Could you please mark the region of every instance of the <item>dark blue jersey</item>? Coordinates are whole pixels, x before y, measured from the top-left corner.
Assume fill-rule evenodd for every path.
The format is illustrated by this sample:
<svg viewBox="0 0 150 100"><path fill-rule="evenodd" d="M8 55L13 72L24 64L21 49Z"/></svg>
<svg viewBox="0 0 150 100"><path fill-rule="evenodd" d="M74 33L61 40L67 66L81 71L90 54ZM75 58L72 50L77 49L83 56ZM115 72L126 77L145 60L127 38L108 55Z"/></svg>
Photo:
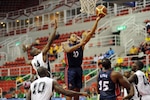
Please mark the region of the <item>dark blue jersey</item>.
<svg viewBox="0 0 150 100"><path fill-rule="evenodd" d="M68 63L69 67L81 67L83 56L83 52L82 45L81 47L72 52L68 53L67 52ZM69 44L70 47L75 45L77 44Z"/></svg>
<svg viewBox="0 0 150 100"><path fill-rule="evenodd" d="M114 99L116 98L115 89L115 84L111 79L110 75L111 75L112 70L107 70L109 71L101 71L99 72L98 81L98 86L100 93L100 98L103 99L110 99L110 100L112 99L110 98L115 98L111 100L116 100Z"/></svg>

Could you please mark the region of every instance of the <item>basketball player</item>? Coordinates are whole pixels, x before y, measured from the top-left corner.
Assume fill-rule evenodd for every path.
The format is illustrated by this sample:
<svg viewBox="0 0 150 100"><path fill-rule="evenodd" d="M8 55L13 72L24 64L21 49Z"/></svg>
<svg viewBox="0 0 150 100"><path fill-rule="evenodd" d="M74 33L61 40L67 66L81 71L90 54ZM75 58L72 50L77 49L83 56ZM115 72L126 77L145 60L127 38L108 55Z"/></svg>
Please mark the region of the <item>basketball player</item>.
<svg viewBox="0 0 150 100"><path fill-rule="evenodd" d="M144 65L141 61L136 61L132 66L132 71L134 71L134 74L129 77L131 78L128 79L131 84L132 82L135 88L135 91L137 95L136 95L131 99L136 100L150 100L150 84L147 79L144 73L145 72L140 71L143 69Z"/></svg>
<svg viewBox="0 0 150 100"><path fill-rule="evenodd" d="M84 92L77 92L69 90L66 90L62 88L62 86L57 83L54 79L48 77L50 77L49 71L46 68L42 67L41 67L37 69L37 72L40 77L41 78L39 78L32 83L31 82L31 86L27 96L26 100L50 100L53 94L53 92L54 90L59 93L63 94L67 96L78 96L76 95L88 96L88 94Z"/></svg>
<svg viewBox="0 0 150 100"><path fill-rule="evenodd" d="M50 67L47 54L54 39L55 39L57 26L57 22L55 19L54 32L53 33L49 35L48 42L42 50L36 48L32 48L31 53L30 51L31 56L35 57L30 61L28 63L29 65L30 63L36 72L37 68L40 68L38 67L43 66L49 70L47 71L50 71ZM34 81L33 77L32 78Z"/></svg>
<svg viewBox="0 0 150 100"><path fill-rule="evenodd" d="M131 86L128 80L120 73L112 70L111 65L111 63L109 59L104 58L102 61L102 65L104 69L103 70L99 72L97 79L97 91L100 95L100 100L116 100L117 96L115 93L116 87L118 85L120 85L127 89L129 92L131 87ZM133 95L129 95L129 96L124 98L124 100L129 99L134 95L132 94Z"/></svg>
<svg viewBox="0 0 150 100"><path fill-rule="evenodd" d="M64 51L65 52L67 53L68 67L67 77L68 79L68 89L72 90L77 91L79 92L82 87L82 67L81 67L83 56L83 52L85 44L87 43L95 32L96 29L99 21L101 18L102 17L97 17L96 21L91 31L84 36L84 38L80 38L76 35L75 34L71 34L70 37L69 42L67 43L62 44ZM79 96L75 96L74 99L75 100L79 100ZM68 96L67 100L71 100L70 96L69 98Z"/></svg>

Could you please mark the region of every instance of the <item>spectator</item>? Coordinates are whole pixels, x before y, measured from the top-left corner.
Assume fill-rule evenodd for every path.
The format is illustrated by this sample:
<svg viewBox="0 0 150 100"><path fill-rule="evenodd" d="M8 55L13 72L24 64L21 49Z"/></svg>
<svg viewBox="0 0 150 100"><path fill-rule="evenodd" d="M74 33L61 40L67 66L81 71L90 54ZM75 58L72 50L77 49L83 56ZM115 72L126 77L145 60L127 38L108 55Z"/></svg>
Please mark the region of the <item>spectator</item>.
<svg viewBox="0 0 150 100"><path fill-rule="evenodd" d="M23 78L20 76L19 75L16 79L17 82L18 80L18 83L22 83L23 82Z"/></svg>
<svg viewBox="0 0 150 100"><path fill-rule="evenodd" d="M146 26L146 30L149 35L150 33L150 20L145 20Z"/></svg>
<svg viewBox="0 0 150 100"><path fill-rule="evenodd" d="M138 50L135 46L132 46L131 50L130 48L130 54L128 55L137 55L138 54Z"/></svg>
<svg viewBox="0 0 150 100"><path fill-rule="evenodd" d="M103 54L104 58L109 58L110 57L108 52L107 51L104 55Z"/></svg>
<svg viewBox="0 0 150 100"><path fill-rule="evenodd" d="M63 51L62 45L60 45L58 51L57 52L59 53Z"/></svg>
<svg viewBox="0 0 150 100"><path fill-rule="evenodd" d="M104 59L104 55L101 53L98 58L98 60L100 60Z"/></svg>
<svg viewBox="0 0 150 100"><path fill-rule="evenodd" d="M114 54L114 49L113 51L111 47L109 51L108 52L108 53L110 56Z"/></svg>
<svg viewBox="0 0 150 100"><path fill-rule="evenodd" d="M123 58L122 57L118 57L117 59L117 63L120 67L123 63Z"/></svg>
<svg viewBox="0 0 150 100"><path fill-rule="evenodd" d="M111 57L114 53L114 49L113 51L112 48L110 48L107 53L108 55L107 59L108 58L110 57L113 58Z"/></svg>
<svg viewBox="0 0 150 100"><path fill-rule="evenodd" d="M145 42L149 44L150 42L150 35L147 35L145 39Z"/></svg>
<svg viewBox="0 0 150 100"><path fill-rule="evenodd" d="M51 46L49 50L49 53L51 57L53 54L53 47Z"/></svg>
<svg viewBox="0 0 150 100"><path fill-rule="evenodd" d="M96 64L97 63L99 58L98 57L95 53L93 60L93 62L91 63Z"/></svg>
<svg viewBox="0 0 150 100"><path fill-rule="evenodd" d="M145 50L146 52L145 47L145 43L141 43L139 47L139 51L140 49L145 55Z"/></svg>

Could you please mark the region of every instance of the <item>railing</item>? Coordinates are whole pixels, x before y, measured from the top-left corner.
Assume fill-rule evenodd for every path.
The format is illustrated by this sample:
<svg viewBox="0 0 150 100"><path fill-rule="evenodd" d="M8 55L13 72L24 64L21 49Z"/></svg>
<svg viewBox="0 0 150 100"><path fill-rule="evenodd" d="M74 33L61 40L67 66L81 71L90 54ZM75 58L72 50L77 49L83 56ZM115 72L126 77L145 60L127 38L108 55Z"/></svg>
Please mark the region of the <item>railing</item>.
<svg viewBox="0 0 150 100"><path fill-rule="evenodd" d="M0 70L0 76L17 76L24 75L32 73L32 67L30 66L26 66L12 67L8 67L8 69L5 65L5 67L1 67Z"/></svg>
<svg viewBox="0 0 150 100"><path fill-rule="evenodd" d="M22 56L21 55L21 51L19 45L21 45L23 41L27 39L29 37L27 35L23 35L19 37L20 38L14 39L15 40L9 42L7 45L7 54L8 54L10 59L14 59L14 58Z"/></svg>
<svg viewBox="0 0 150 100"><path fill-rule="evenodd" d="M150 57L149 59L150 55L150 54L148 55L144 54L142 59L140 59L138 55L126 56L122 57L124 60L124 62L122 62L129 67L133 64L134 61L137 61L137 59L141 60L144 64L145 66L146 64L146 68L148 68L150 64ZM117 59L117 58L116 57L116 59ZM134 60L134 58L135 58L135 59ZM125 63L126 63L127 64L125 64Z"/></svg>
<svg viewBox="0 0 150 100"><path fill-rule="evenodd" d="M16 90L18 90L18 87L24 84L22 83L24 82L20 82L20 80L16 80ZM29 77L30 75L30 78L32 74L31 73L26 75L22 77L21 78L25 81L26 81L25 78Z"/></svg>
<svg viewBox="0 0 150 100"><path fill-rule="evenodd" d="M120 46L120 36L118 35L107 35L109 36L98 37L90 40L85 47L88 49L88 48L93 47L97 47L95 46L99 47L103 46L101 47L106 46L112 45L116 46Z"/></svg>
<svg viewBox="0 0 150 100"><path fill-rule="evenodd" d="M12 38L8 38L0 42L1 49L4 45L5 46L8 45L6 44L13 40Z"/></svg>
<svg viewBox="0 0 150 100"><path fill-rule="evenodd" d="M129 41L125 43L125 55L127 55L127 54L131 48L134 44L134 40L132 39L129 40Z"/></svg>
<svg viewBox="0 0 150 100"><path fill-rule="evenodd" d="M98 73L99 69L100 68L96 68L96 69L86 75L85 74L84 81L84 87L86 87L88 82L95 78L96 78L97 75L94 76L87 80L87 77L92 74L94 73Z"/></svg>
<svg viewBox="0 0 150 100"><path fill-rule="evenodd" d="M5 52L0 52L0 61L3 60L3 61L7 61L8 57L7 59L7 53Z"/></svg>

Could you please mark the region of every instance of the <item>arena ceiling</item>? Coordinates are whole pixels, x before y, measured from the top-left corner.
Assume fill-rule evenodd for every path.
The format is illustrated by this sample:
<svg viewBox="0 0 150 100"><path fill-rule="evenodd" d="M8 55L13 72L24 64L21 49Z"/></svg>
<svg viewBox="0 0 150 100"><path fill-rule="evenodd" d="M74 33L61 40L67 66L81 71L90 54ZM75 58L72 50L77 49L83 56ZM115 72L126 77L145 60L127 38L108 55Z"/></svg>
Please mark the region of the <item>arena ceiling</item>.
<svg viewBox="0 0 150 100"><path fill-rule="evenodd" d="M118 4L123 3L129 2L137 1L139 0L102 0L104 1L112 3L120 3Z"/></svg>
<svg viewBox="0 0 150 100"><path fill-rule="evenodd" d="M0 13L6 13L11 11L15 11L21 9L23 9L34 6L39 5L39 1L41 0L0 0ZM121 3L133 1L138 1L136 0L102 0L105 1L113 3ZM59 1L57 0L50 0L53 1ZM70 1L74 1L72 0L67 0Z"/></svg>
<svg viewBox="0 0 150 100"><path fill-rule="evenodd" d="M0 13L7 13L8 12L17 10L22 9L29 7L38 5L39 4L39 0L0 0Z"/></svg>

